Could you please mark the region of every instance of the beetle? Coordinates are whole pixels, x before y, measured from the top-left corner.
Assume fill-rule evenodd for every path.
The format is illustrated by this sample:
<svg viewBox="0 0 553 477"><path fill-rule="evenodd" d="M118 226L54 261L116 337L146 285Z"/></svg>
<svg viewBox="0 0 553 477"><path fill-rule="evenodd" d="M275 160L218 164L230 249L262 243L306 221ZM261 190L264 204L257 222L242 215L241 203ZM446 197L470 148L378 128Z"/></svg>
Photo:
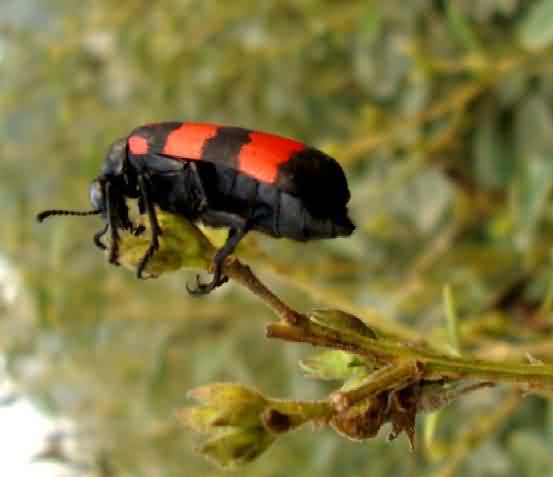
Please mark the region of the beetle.
<svg viewBox="0 0 553 477"><path fill-rule="evenodd" d="M162 232L157 219L155 206L167 212L177 214L193 222L200 221L209 226L230 228L226 241L213 258L213 277L209 283L203 283L196 276L197 288L186 287L191 294L206 294L227 281L223 273L223 263L249 231L256 230L277 238L284 237L298 241L332 238L351 235L355 227L348 216L347 205L350 195L345 174L336 160L319 150L294 140L268 133L236 127L194 122L164 122L137 127L127 136L114 142L109 149L100 174L90 185L90 198L93 211L45 210L36 217L41 222L48 217L58 215L101 215L105 222L104 228L94 235L94 242L99 248L106 249L101 239L109 231L111 236L110 263L118 264L119 229L124 229L139 234L144 230L135 226L129 217L127 199L137 199L139 214L147 214L151 233L149 246L137 267L137 277L142 279L145 267L158 248Z"/></svg>

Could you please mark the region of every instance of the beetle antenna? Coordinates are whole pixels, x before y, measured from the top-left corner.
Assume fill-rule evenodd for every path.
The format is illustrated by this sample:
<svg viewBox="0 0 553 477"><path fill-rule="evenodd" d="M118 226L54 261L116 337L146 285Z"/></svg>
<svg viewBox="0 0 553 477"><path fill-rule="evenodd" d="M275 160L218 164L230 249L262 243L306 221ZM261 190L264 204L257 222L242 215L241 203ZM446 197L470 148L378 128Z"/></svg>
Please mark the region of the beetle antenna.
<svg viewBox="0 0 553 477"><path fill-rule="evenodd" d="M36 219L40 222L44 221L47 218L51 216L60 215L87 216L92 215L98 215L103 212L100 210L83 211L61 210L53 209L55 210L46 210L36 215Z"/></svg>

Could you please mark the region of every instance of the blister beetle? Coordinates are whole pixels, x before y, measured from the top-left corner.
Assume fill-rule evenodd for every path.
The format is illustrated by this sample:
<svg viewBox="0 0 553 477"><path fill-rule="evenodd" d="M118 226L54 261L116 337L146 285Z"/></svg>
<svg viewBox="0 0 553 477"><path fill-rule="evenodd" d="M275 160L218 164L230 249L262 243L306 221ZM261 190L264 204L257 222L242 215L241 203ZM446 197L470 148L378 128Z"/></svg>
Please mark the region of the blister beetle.
<svg viewBox="0 0 553 477"><path fill-rule="evenodd" d="M142 279L145 267L159 246L159 237L162 233L156 215L155 207L213 227L229 227L229 232L224 246L217 251L213 263L213 277L209 283L201 283L198 275L196 288L187 290L193 294L207 294L227 280L223 273L223 262L249 230L257 230L274 237L284 237L299 241L350 236L355 228L348 216L347 207L350 195L346 178L340 165L325 153L294 140L263 132L208 123L184 122L165 122L138 127L125 137L111 144L101 172L90 187L91 211L45 210L37 216L39 222L52 215L102 215L106 226L93 237L97 247L106 248L101 239L109 230L111 236L110 263L118 263L119 229L139 232L129 217L127 199L137 199L140 213L148 215L151 235L149 247L137 267L137 277Z"/></svg>

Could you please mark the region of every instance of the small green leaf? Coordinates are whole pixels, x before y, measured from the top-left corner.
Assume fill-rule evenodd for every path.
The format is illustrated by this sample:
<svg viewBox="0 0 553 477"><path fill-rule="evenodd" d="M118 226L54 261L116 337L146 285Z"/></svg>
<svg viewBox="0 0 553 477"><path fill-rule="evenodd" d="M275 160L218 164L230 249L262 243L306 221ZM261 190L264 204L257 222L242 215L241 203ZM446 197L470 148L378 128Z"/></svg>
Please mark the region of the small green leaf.
<svg viewBox="0 0 553 477"><path fill-rule="evenodd" d="M225 469L236 469L254 460L267 449L274 441L276 438L262 427L243 430L233 430L219 434L208 440L198 449L201 454L213 461Z"/></svg>
<svg viewBox="0 0 553 477"><path fill-rule="evenodd" d="M339 350L329 350L317 354L299 362L301 369L309 376L317 379L326 380L344 380L358 376L365 376L370 372L372 368L367 368L366 364L357 356L347 352Z"/></svg>
<svg viewBox="0 0 553 477"><path fill-rule="evenodd" d="M339 332L345 332L358 334L369 338L376 339L377 337L374 331L369 327L360 319L348 313L335 309L327 309L323 310L314 310L309 315L310 320L319 325Z"/></svg>
<svg viewBox="0 0 553 477"><path fill-rule="evenodd" d="M526 48L530 50L542 49L550 45L553 41L553 0L541 0L536 2L529 8L527 13L519 26L518 34L521 44Z"/></svg>

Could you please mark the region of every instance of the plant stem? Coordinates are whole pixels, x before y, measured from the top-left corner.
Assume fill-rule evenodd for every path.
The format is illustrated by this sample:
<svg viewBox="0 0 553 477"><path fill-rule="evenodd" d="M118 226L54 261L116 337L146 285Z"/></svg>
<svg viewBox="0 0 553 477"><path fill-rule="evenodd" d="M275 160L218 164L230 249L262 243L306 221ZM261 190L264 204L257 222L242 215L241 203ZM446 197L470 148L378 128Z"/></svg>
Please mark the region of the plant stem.
<svg viewBox="0 0 553 477"><path fill-rule="evenodd" d="M267 336L292 341L309 343L315 345L344 350L364 356L370 357L383 364L396 363L401 360L409 359L420 363L423 368L422 377L426 379L453 378L451 379L472 378L497 383L508 383L528 386L535 390L553 388L553 365L540 365L511 362L497 362L473 359L469 357L454 357L440 354L414 345L389 341L384 339L374 339L348 333L339 333L325 329L312 323L302 326L292 326L280 323L273 323L267 326Z"/></svg>
<svg viewBox="0 0 553 477"><path fill-rule="evenodd" d="M325 420L331 417L334 412L333 408L327 400L302 401L271 399L270 403L270 407L288 415L300 415L305 422L317 420Z"/></svg>
<svg viewBox="0 0 553 477"><path fill-rule="evenodd" d="M309 343L316 346L320 346L347 351L374 359L383 366L408 361L422 365L422 379L439 379L448 378L452 379L469 378L496 383L519 384L537 390L553 389L553 366L542 364L527 364L515 362L498 362L474 359L470 357L457 357L444 354L414 343L395 341L383 338L375 339L353 333L332 330L312 322L307 316L296 311L290 307L271 291L254 275L249 266L243 264L233 256L225 262L225 273L252 292L274 311L281 321L269 324L266 333L268 337L277 338L289 341Z"/></svg>
<svg viewBox="0 0 553 477"><path fill-rule="evenodd" d="M410 360L381 368L369 375L365 383L353 389L346 391L340 391L336 392L330 396L330 400L338 412L347 410L347 408L360 401L374 396L384 390L400 389L411 383L415 382L421 378L422 370L416 361Z"/></svg>
<svg viewBox="0 0 553 477"><path fill-rule="evenodd" d="M225 263L225 272L229 277L238 282L259 298L273 310L281 320L292 325L297 325L308 320L307 317L289 307L277 296L273 293L254 275L249 266L243 264L235 257L229 257Z"/></svg>

